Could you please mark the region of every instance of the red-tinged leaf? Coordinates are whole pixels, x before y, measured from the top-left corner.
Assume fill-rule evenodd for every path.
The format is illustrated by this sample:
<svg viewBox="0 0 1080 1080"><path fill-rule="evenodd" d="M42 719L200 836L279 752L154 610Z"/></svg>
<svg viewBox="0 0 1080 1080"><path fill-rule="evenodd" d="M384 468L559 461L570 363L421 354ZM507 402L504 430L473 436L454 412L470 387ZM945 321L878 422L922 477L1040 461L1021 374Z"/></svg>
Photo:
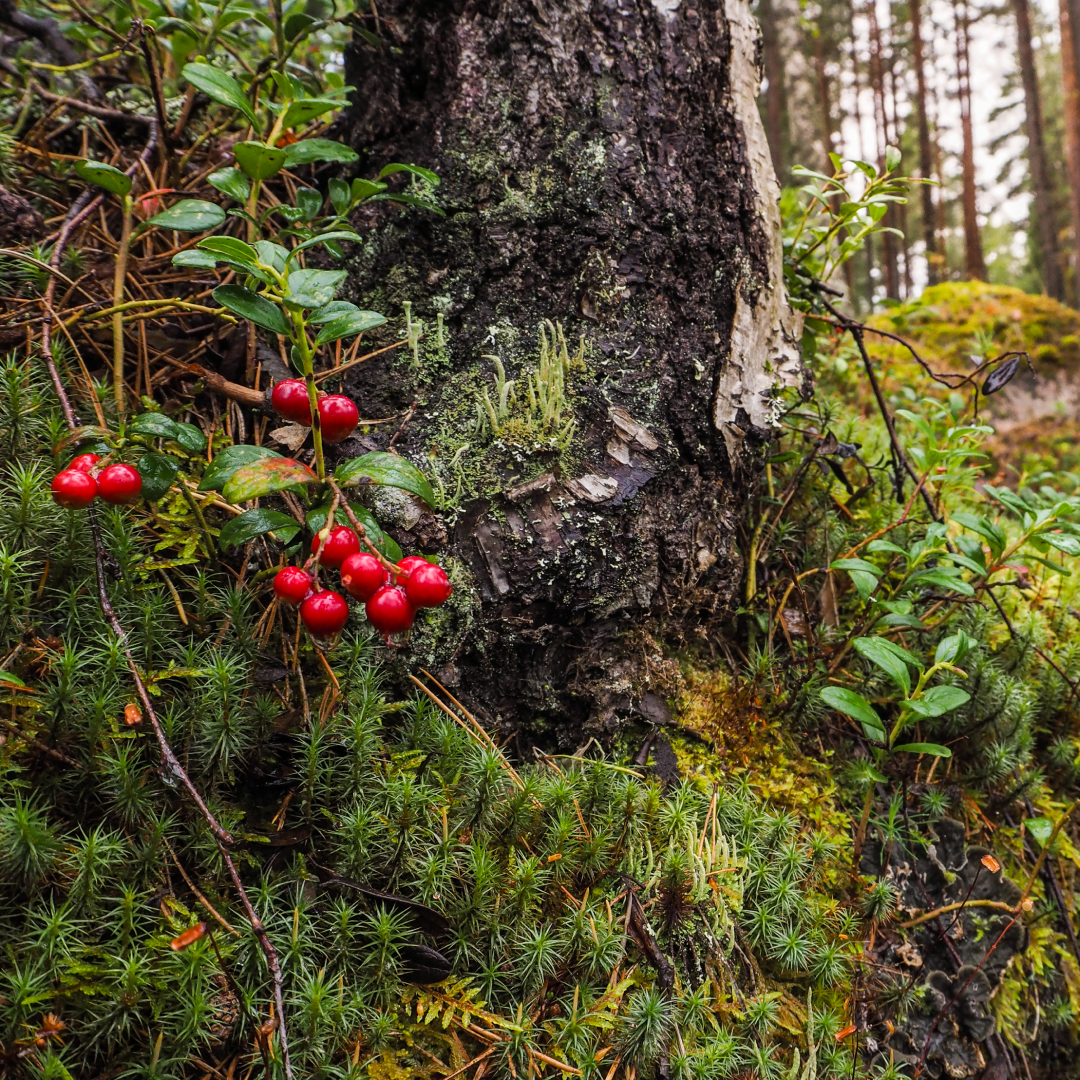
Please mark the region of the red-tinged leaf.
<svg viewBox="0 0 1080 1080"><path fill-rule="evenodd" d="M188 929L170 941L170 948L174 951L182 951L202 938L209 932L209 928L206 922L200 922L195 926Z"/></svg>
<svg viewBox="0 0 1080 1080"><path fill-rule="evenodd" d="M231 476L222 489L223 496L230 503L240 503L281 490L316 480L314 472L307 466L293 459L285 458L268 458L241 467Z"/></svg>

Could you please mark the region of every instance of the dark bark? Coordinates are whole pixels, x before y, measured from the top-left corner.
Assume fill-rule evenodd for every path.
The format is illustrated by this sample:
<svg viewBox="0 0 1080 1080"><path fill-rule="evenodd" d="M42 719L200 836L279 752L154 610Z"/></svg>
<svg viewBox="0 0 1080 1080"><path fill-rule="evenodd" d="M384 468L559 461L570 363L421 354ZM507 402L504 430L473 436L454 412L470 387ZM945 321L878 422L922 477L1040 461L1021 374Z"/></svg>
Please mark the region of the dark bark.
<svg viewBox="0 0 1080 1080"><path fill-rule="evenodd" d="M1033 51L1029 0L1012 0L1017 26L1017 50L1025 101L1025 120L1033 204L1032 210L1040 243L1040 266L1044 289L1048 295L1060 301L1064 300L1064 283L1061 269L1057 222L1046 156L1041 100Z"/></svg>
<svg viewBox="0 0 1080 1080"><path fill-rule="evenodd" d="M1080 305L1080 83L1078 77L1080 66L1077 62L1076 49L1068 46L1080 44L1080 35L1075 33L1070 0L1060 0L1059 17L1062 44L1061 59L1064 108L1066 159L1068 177L1070 216L1072 226L1071 265L1074 303Z"/></svg>
<svg viewBox="0 0 1080 1080"><path fill-rule="evenodd" d="M569 454L485 449L482 496L464 499L443 555L467 569L476 602L452 628L420 630L404 657L462 685L481 716L512 731L526 725L567 746L613 730L652 688L663 693L652 632L686 633L734 605L742 565L734 546L734 517L752 479L753 449L769 438L769 386L782 374L799 377L792 320L779 281L778 192L756 103L760 38L741 0L705 0L693 6L660 0L563 0L380 0L385 48L354 44L347 55L347 81L361 88L345 125L367 176L387 161L415 162L439 172L446 219L383 206L369 218L370 239L354 267L353 298L397 316L402 300L430 325L443 310L449 347L436 354L431 334L418 367L404 351L361 367L347 383L363 414L382 416L420 401L397 446L436 475L447 475L454 441L479 455L483 441L470 432L478 391L492 387L496 352L520 388L535 363L537 330L545 319L561 321L571 342L585 335L588 374L578 378L574 411L578 426ZM437 530L420 524L400 535L404 546L437 546ZM628 442L622 409L649 431Z"/></svg>
<svg viewBox="0 0 1080 1080"><path fill-rule="evenodd" d="M934 175L927 97L922 19L922 0L910 0L912 66L915 72L917 129L918 137L920 178L930 181ZM933 188L929 183L920 184L922 226L929 284L934 284L940 279L941 263L936 225Z"/></svg>
<svg viewBox="0 0 1080 1080"><path fill-rule="evenodd" d="M966 0L954 3L955 46L959 100L961 112L962 142L962 212L965 247L965 270L970 279L986 280L987 276L977 212L977 194L974 159L974 141L971 108L970 64L969 45L969 18Z"/></svg>

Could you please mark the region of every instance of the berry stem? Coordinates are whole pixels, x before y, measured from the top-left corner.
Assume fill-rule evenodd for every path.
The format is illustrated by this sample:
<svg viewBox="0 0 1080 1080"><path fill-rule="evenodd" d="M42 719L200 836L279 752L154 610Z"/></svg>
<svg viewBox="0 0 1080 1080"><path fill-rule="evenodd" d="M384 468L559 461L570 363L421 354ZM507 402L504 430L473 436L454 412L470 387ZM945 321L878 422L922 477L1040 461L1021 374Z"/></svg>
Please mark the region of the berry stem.
<svg viewBox="0 0 1080 1080"><path fill-rule="evenodd" d="M318 395L313 368L314 355L308 341L304 320L301 313L295 311L292 315L293 331L293 338L300 361L300 368L306 384L311 414L311 422L317 469L318 479L325 479L325 467L320 416L318 408Z"/></svg>
<svg viewBox="0 0 1080 1080"><path fill-rule="evenodd" d="M341 500L340 491L335 494L328 513L326 521L322 529L316 534L319 541L315 554L311 562L312 588L317 590L321 556L324 547L334 526L335 513Z"/></svg>
<svg viewBox="0 0 1080 1080"><path fill-rule="evenodd" d="M364 526L356 517L352 509L337 483L333 478L327 478L327 482L335 494L335 503L340 503L352 527L359 537L361 541L390 573L401 580L407 580L409 573L399 569L398 565L387 559L368 537Z"/></svg>
<svg viewBox="0 0 1080 1080"><path fill-rule="evenodd" d="M120 305L124 299L128 258L131 240L133 201L129 193L122 197L122 230L116 258L113 288L113 306ZM124 364L123 311L115 311L112 315L114 397L118 416L122 417L126 411L126 397L123 372Z"/></svg>

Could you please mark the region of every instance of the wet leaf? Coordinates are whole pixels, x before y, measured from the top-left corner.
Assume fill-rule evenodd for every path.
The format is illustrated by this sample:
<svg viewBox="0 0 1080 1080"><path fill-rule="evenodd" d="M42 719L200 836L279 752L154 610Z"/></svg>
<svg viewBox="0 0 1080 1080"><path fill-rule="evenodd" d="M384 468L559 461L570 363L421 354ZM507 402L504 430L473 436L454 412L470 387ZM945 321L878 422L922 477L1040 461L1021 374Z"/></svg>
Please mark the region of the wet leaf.
<svg viewBox="0 0 1080 1080"><path fill-rule="evenodd" d="M285 166L286 158L285 151L256 141L244 141L236 144L233 149L240 169L251 179L265 180L277 174Z"/></svg>
<svg viewBox="0 0 1080 1080"><path fill-rule="evenodd" d="M231 284L218 286L212 293L213 298L224 307L236 314L274 333L287 335L290 330L284 314L277 305L242 286Z"/></svg>
<svg viewBox="0 0 1080 1080"><path fill-rule="evenodd" d="M234 504L247 501L280 490L316 480L316 476L308 466L289 458L268 458L239 468L224 485L222 493L227 501Z"/></svg>
<svg viewBox="0 0 1080 1080"><path fill-rule="evenodd" d="M206 93L212 100L238 110L250 121L253 126L258 127L258 120L245 93L239 82L228 73L204 63L189 63L184 66L182 73L187 82Z"/></svg>
<svg viewBox="0 0 1080 1080"><path fill-rule="evenodd" d="M128 194L132 185L132 179L113 166L103 162L84 160L76 163L74 167L76 174L85 181L102 188L111 193L122 196Z"/></svg>
<svg viewBox="0 0 1080 1080"><path fill-rule="evenodd" d="M301 140L286 148L287 167L322 161L344 164L355 162L360 156L353 150L344 144L326 139L315 138Z"/></svg>
<svg viewBox="0 0 1080 1080"><path fill-rule="evenodd" d="M946 747L939 744L929 743L911 743L896 746L892 749L896 752L905 752L919 754L926 754L943 758L950 758L952 754L951 750Z"/></svg>
<svg viewBox="0 0 1080 1080"><path fill-rule="evenodd" d="M245 512L229 521L221 530L219 537L219 545L224 549L246 543L259 536L273 532L284 545L290 543L301 529L295 519L288 515L271 509L257 508Z"/></svg>
<svg viewBox="0 0 1080 1080"><path fill-rule="evenodd" d="M383 324L387 321L381 314L371 311L361 310L355 310L331 320L324 325L316 337L316 346L333 342L344 338L351 337Z"/></svg>
<svg viewBox="0 0 1080 1080"><path fill-rule="evenodd" d="M145 454L139 459L138 468L142 481L141 496L149 501L154 502L161 498L168 492L175 481L179 470L179 462L174 458L156 451L152 451Z"/></svg>
<svg viewBox="0 0 1080 1080"><path fill-rule="evenodd" d="M224 222L226 214L217 204L197 199L185 199L149 219L148 224L171 230L186 232L200 232L216 228Z"/></svg>
<svg viewBox="0 0 1080 1080"><path fill-rule="evenodd" d="M250 183L248 179L240 170L233 167L227 167L211 173L207 178L208 182L216 189L236 201L244 204L250 195Z"/></svg>
<svg viewBox="0 0 1080 1080"><path fill-rule="evenodd" d="M220 451L205 471L198 491L220 490L240 467L268 458L281 458L281 455L265 447L243 444L232 446Z"/></svg>
<svg viewBox="0 0 1080 1080"><path fill-rule="evenodd" d="M434 494L429 483L419 469L400 456L385 451L375 451L349 461L337 469L335 477L340 485L370 483L396 487L419 496L432 508L435 504Z"/></svg>

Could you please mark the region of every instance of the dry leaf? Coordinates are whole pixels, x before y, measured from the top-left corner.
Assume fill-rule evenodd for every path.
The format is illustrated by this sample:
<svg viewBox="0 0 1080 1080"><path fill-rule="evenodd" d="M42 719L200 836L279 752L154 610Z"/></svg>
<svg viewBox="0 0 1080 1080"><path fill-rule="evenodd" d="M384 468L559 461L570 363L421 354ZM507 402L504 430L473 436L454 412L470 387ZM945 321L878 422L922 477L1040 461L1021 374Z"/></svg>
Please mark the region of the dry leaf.
<svg viewBox="0 0 1080 1080"><path fill-rule="evenodd" d="M297 424L291 424L272 430L269 434L271 439L287 448L295 454L306 440L311 429L305 426Z"/></svg>

